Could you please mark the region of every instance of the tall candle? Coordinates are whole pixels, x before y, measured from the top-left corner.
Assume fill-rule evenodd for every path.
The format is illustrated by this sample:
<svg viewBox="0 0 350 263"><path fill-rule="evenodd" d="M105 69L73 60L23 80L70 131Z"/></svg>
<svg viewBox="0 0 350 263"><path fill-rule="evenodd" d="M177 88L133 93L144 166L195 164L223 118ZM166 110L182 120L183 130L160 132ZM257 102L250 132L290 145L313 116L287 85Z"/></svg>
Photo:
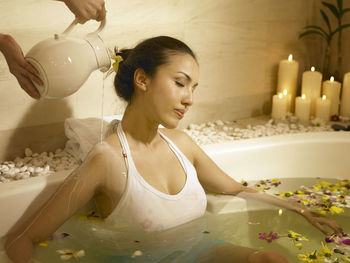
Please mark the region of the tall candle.
<svg viewBox="0 0 350 263"><path fill-rule="evenodd" d="M343 85L342 92L341 107L340 105L341 112L341 116L348 117L350 117L350 72L344 75Z"/></svg>
<svg viewBox="0 0 350 263"><path fill-rule="evenodd" d="M320 97L321 93L322 79L322 75L320 72L316 71L314 67L312 67L310 71L305 71L302 76L302 87L301 91L303 95L304 93L308 99L309 97L311 101L310 115L315 117L316 99Z"/></svg>
<svg viewBox="0 0 350 263"><path fill-rule="evenodd" d="M323 84L323 95L326 95L327 98L330 99L331 103L331 108L330 112L331 116L334 115L338 115L339 111L339 101L340 95L341 83L336 81L334 81L334 77L331 77L330 80L324 81Z"/></svg>
<svg viewBox="0 0 350 263"><path fill-rule="evenodd" d="M287 112L287 101L286 97L283 96L282 93L277 94L279 95L275 95L273 96L272 111L271 116L272 114L272 118L276 119L280 119L284 118Z"/></svg>
<svg viewBox="0 0 350 263"><path fill-rule="evenodd" d="M291 96L291 111L293 111L294 107L294 102L296 94L298 77L299 63L295 60L293 60L293 56L290 54L288 58L284 60L280 61L279 65L278 74L277 93L280 93L284 91L282 90L287 90L288 94L292 95Z"/></svg>
<svg viewBox="0 0 350 263"><path fill-rule="evenodd" d="M327 100L325 95L323 95L322 98L317 98L316 103L316 107L315 116L326 121L329 121L330 117L330 114L331 102L328 98Z"/></svg>
<svg viewBox="0 0 350 263"><path fill-rule="evenodd" d="M295 116L301 121L309 121L310 117L310 109L311 101L308 97L307 99L304 93L301 97L297 97L296 99L295 112Z"/></svg>

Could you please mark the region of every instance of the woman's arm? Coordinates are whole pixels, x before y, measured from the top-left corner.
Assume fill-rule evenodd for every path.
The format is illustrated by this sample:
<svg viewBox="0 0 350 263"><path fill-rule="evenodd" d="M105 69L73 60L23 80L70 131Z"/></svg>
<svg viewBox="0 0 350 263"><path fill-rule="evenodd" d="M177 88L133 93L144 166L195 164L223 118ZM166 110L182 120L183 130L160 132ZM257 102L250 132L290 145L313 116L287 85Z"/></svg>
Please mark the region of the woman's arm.
<svg viewBox="0 0 350 263"><path fill-rule="evenodd" d="M10 236L6 242L5 247L8 257L16 263L28 262L32 256L35 243L46 240L48 236L55 232L61 225L79 209L85 205L94 195L104 181L105 167L105 158L103 154L96 154L86 161L70 175L46 203L23 224L15 233Z"/></svg>
<svg viewBox="0 0 350 263"><path fill-rule="evenodd" d="M291 203L275 197L244 186L233 179L220 169L216 164L185 132L184 135L186 141L187 149L191 149L194 165L196 169L199 180L205 189L211 192L229 195L235 195L242 198L262 201L273 205L289 209L304 216L307 220L325 234L329 233L322 225L326 225L333 229L336 232L343 232L340 226L336 221L313 212L308 211L307 209L303 209Z"/></svg>

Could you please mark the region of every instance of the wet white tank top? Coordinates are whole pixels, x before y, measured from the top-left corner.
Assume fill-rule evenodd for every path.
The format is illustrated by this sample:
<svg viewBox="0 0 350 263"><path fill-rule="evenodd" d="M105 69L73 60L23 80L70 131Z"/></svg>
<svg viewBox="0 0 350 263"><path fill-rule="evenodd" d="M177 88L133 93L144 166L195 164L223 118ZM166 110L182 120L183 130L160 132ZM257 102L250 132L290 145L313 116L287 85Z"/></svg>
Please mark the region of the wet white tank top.
<svg viewBox="0 0 350 263"><path fill-rule="evenodd" d="M106 219L107 222L120 227L131 227L134 229L140 228L146 231L160 231L180 225L202 216L205 212L207 202L204 190L198 180L196 170L192 164L173 142L159 131L160 136L166 141L171 149L179 160L187 176L185 184L181 191L173 196L162 192L156 189L146 182L137 170L133 161L127 140L122 128L121 122L118 123L117 131L122 147L127 169L127 181L125 190L119 202L116 207Z"/></svg>

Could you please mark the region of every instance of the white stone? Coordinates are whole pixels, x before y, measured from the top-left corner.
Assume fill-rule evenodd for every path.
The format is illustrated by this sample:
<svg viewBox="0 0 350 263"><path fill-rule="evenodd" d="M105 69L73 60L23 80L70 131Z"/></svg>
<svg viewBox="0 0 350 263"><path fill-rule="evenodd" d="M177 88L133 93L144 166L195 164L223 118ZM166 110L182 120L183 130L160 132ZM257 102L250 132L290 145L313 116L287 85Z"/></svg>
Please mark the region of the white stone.
<svg viewBox="0 0 350 263"><path fill-rule="evenodd" d="M43 168L41 167L35 167L34 170L35 173L41 173L43 170Z"/></svg>
<svg viewBox="0 0 350 263"><path fill-rule="evenodd" d="M214 122L216 123L215 124L220 126L224 125L224 122L222 120L218 120Z"/></svg>
<svg viewBox="0 0 350 263"><path fill-rule="evenodd" d="M32 156L33 153L31 149L30 148L26 148L24 152L26 157L28 157Z"/></svg>

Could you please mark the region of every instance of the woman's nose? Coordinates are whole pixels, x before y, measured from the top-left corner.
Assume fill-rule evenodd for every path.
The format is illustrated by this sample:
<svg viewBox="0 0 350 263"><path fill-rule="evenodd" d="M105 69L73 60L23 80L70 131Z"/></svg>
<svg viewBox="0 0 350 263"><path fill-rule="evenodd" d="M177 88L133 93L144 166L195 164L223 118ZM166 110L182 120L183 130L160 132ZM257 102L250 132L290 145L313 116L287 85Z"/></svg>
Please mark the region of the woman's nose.
<svg viewBox="0 0 350 263"><path fill-rule="evenodd" d="M185 88L183 100L182 99L183 104L185 104L189 106L191 106L193 103L193 92L191 88Z"/></svg>

